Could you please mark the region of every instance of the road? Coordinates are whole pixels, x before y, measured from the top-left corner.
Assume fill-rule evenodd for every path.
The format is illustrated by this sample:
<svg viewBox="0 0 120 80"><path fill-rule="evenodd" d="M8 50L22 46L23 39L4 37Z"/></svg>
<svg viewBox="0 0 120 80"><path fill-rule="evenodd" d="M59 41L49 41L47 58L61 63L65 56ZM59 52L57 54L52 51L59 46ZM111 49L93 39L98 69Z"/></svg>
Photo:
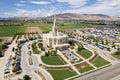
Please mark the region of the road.
<svg viewBox="0 0 120 80"><path fill-rule="evenodd" d="M42 73L46 79L47 80L53 80L52 76L45 70L40 67L39 66L39 61L38 57L33 54L31 56L33 61L33 65L29 65L28 60L29 56L28 53L27 55L28 51L31 51L27 49L29 48L27 48L28 44L31 44L33 41L29 42L28 42L24 44L21 50L22 51L21 55L22 54L21 58L22 62L21 60L21 64L23 71L23 73L28 75L33 78L31 79L34 80L41 80L40 76L37 75L34 71L36 70Z"/></svg>
<svg viewBox="0 0 120 80"><path fill-rule="evenodd" d="M97 47L86 43L76 39L71 39L79 42L83 42L81 43L86 44L85 46L92 50L97 50L98 54L103 58L108 61L113 65L109 67L103 69L89 74L82 77L80 77L74 80L120 80L120 61L116 59L111 56L111 52L102 50L98 48Z"/></svg>
<svg viewBox="0 0 120 80"><path fill-rule="evenodd" d="M111 63L112 64L120 63L120 61L117 59L111 56L111 52L100 49L98 47L94 46L91 44L89 44L80 40L72 38L69 39L74 40L82 43L85 44L84 47L88 48L94 51L98 51L97 52L99 55L100 56Z"/></svg>
<svg viewBox="0 0 120 80"><path fill-rule="evenodd" d="M4 80L4 72L5 66L7 63L10 56L11 54L13 57L14 53L12 50L14 46L14 49L17 45L16 42L17 36L14 40L9 46L6 52L5 51L5 56L0 58L0 80Z"/></svg>
<svg viewBox="0 0 120 80"><path fill-rule="evenodd" d="M115 64L109 67L103 69L89 74L82 77L80 77L74 80L113 80L115 76L116 79L116 76L119 76L120 72L120 64L118 63L119 64ZM120 80L120 77L117 78L117 80Z"/></svg>

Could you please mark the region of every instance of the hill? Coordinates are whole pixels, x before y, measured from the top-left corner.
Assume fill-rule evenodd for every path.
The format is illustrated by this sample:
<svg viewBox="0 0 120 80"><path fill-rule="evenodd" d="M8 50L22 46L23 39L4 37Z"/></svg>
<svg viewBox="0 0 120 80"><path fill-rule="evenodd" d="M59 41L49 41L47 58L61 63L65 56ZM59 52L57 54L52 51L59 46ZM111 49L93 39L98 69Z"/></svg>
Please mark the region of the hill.
<svg viewBox="0 0 120 80"><path fill-rule="evenodd" d="M73 20L71 19L76 20L76 19L79 20L104 20L115 21L120 20L120 17L115 17L102 14L83 14L69 13L62 13L64 14L59 14L55 15L57 16L57 19L66 19L70 20L68 19ZM46 18L52 18L52 20L54 15L46 17L16 17L4 18L0 18L0 20L38 20Z"/></svg>
<svg viewBox="0 0 120 80"><path fill-rule="evenodd" d="M102 14L83 14L69 13L66 13L62 14L58 14L56 15L58 19L74 19L87 20L110 20L108 21L116 20L120 20L120 18L118 17L114 17ZM47 18L53 18L54 15L50 16Z"/></svg>

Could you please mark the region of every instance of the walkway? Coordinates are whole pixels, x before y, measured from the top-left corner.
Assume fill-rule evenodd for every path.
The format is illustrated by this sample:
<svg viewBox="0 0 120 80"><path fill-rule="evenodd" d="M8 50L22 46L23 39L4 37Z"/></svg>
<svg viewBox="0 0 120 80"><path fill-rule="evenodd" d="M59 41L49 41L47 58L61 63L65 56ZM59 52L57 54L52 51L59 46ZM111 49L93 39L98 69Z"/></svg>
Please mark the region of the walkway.
<svg viewBox="0 0 120 80"><path fill-rule="evenodd" d="M80 74L80 73L74 65L68 61L68 59L62 54L64 53L61 53L58 49L58 55L59 55L63 58L66 63L67 61L67 65L68 63L70 67L78 74Z"/></svg>

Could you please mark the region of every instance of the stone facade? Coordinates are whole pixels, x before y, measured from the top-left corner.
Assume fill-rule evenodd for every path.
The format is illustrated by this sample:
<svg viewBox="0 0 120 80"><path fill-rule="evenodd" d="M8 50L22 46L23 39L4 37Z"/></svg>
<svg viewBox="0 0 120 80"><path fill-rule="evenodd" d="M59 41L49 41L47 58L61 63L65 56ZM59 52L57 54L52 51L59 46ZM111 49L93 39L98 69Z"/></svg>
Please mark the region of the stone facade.
<svg viewBox="0 0 120 80"><path fill-rule="evenodd" d="M60 32L58 32L58 27L56 25L56 18L54 18L52 30L53 31L46 34L43 34L43 42L44 46L51 48L56 49L62 50L68 48L69 47L68 40L68 36L67 35Z"/></svg>

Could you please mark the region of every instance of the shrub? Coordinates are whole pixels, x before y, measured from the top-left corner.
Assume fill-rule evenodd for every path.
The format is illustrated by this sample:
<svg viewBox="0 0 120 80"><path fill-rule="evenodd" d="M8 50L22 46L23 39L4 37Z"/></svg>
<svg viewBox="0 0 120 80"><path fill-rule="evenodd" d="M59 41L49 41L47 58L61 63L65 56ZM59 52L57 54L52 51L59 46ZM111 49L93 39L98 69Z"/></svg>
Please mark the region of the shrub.
<svg viewBox="0 0 120 80"><path fill-rule="evenodd" d="M31 80L31 79L28 75L24 75L23 80Z"/></svg>

